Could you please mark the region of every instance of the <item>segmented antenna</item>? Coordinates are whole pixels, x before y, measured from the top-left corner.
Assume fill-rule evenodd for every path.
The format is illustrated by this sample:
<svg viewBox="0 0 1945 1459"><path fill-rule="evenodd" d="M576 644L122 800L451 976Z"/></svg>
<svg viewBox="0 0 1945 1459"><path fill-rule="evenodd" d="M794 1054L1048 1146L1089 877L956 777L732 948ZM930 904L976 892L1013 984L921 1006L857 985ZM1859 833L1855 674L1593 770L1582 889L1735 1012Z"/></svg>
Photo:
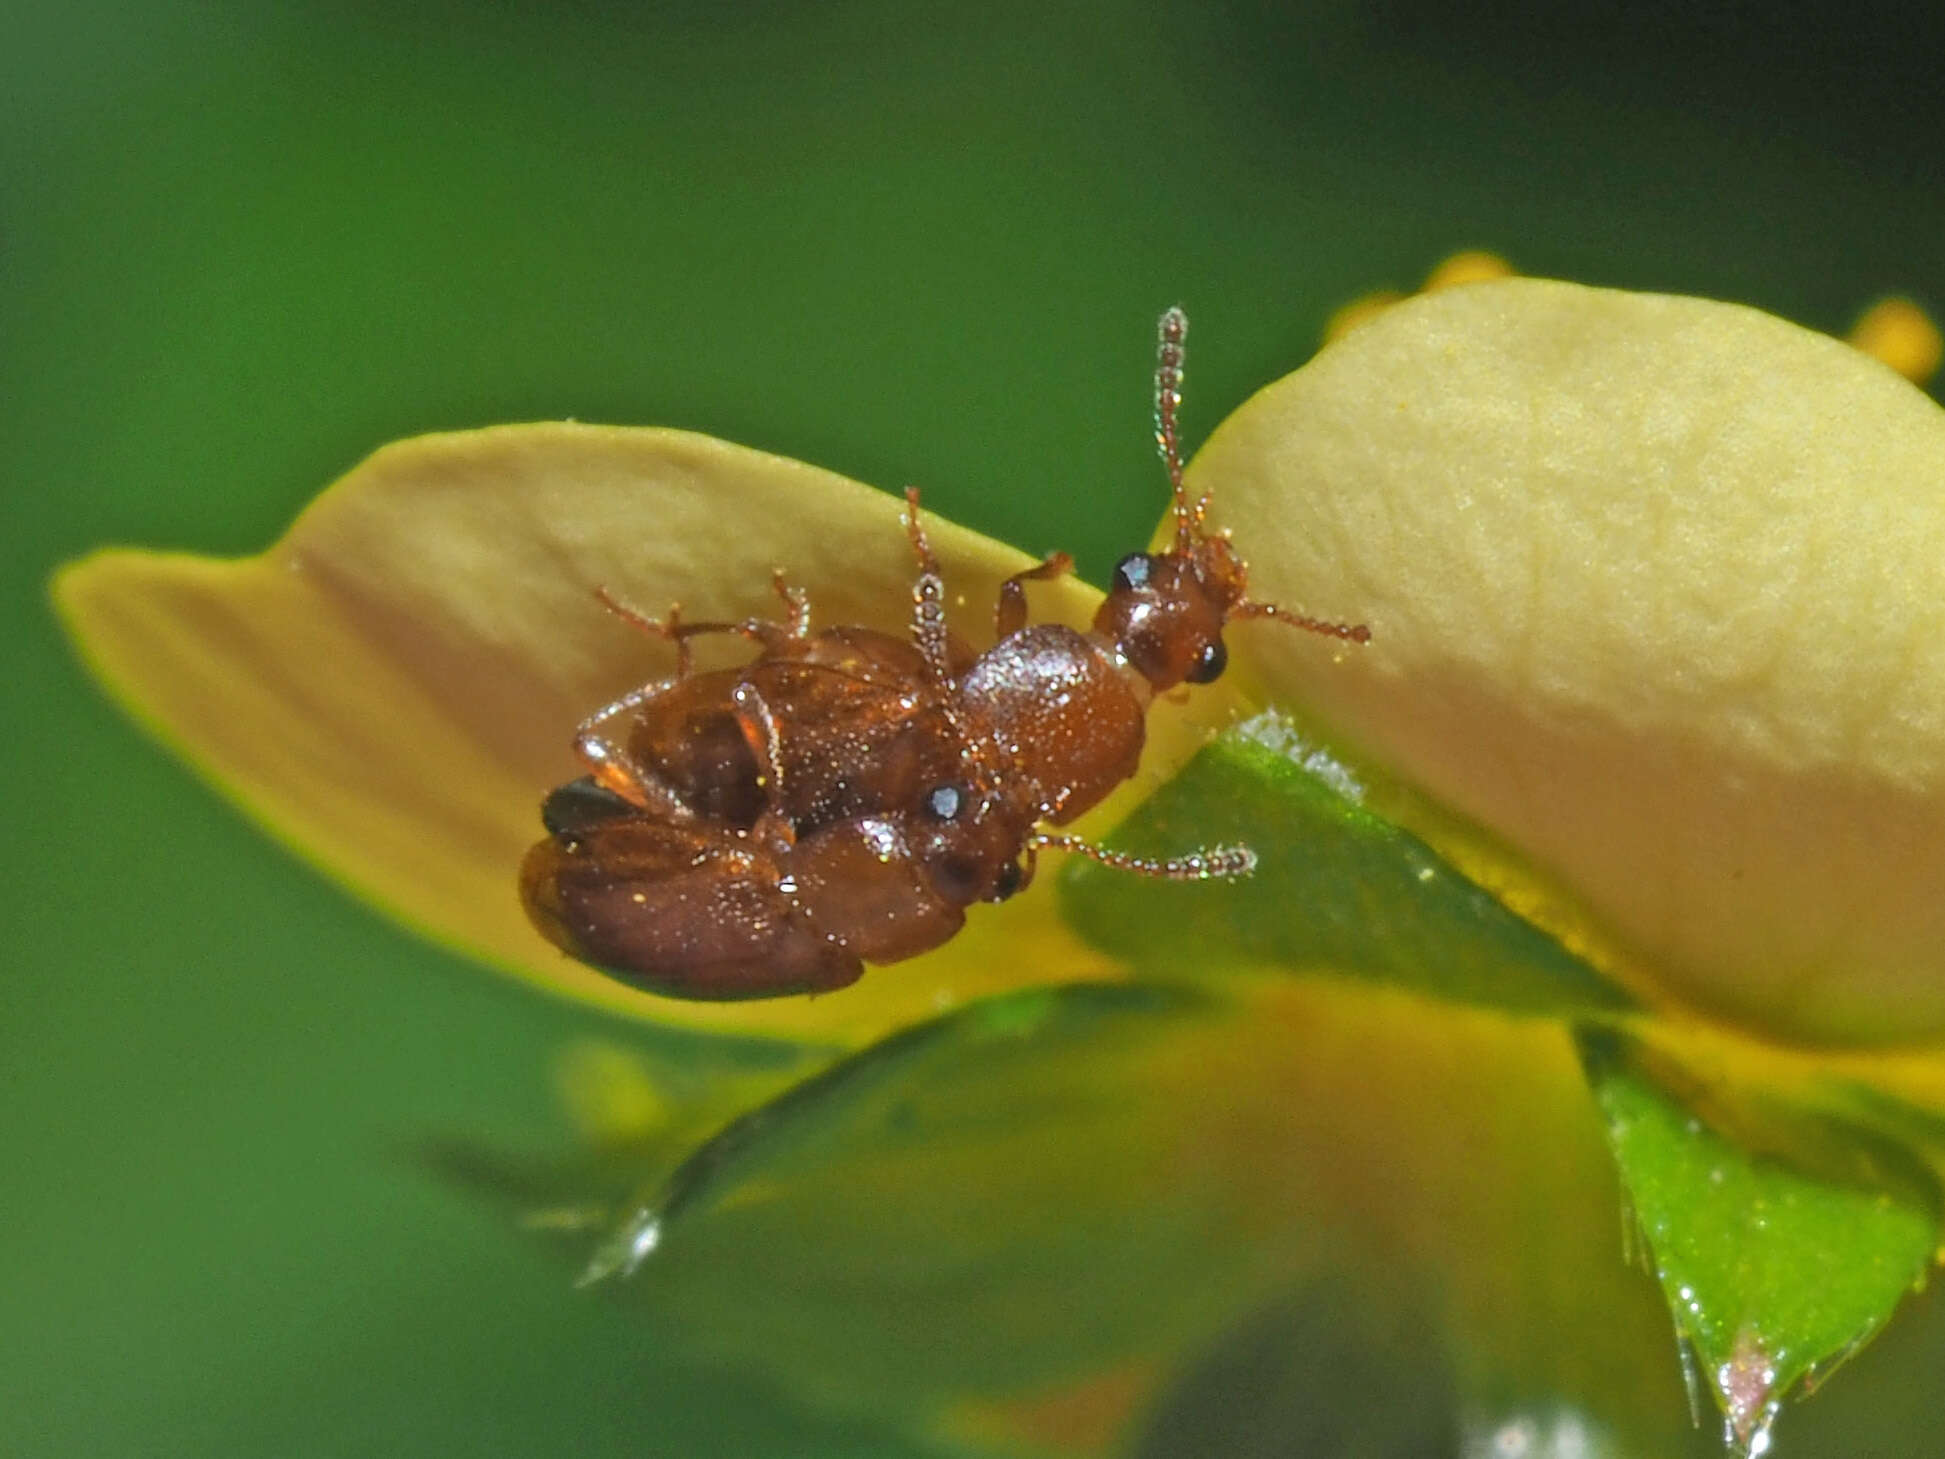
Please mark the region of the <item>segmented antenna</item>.
<svg viewBox="0 0 1945 1459"><path fill-rule="evenodd" d="M1155 397L1156 441L1172 487L1176 531L1173 551L1185 557L1196 557L1198 544L1206 541L1204 529L1211 496L1207 490L1191 504L1187 496L1180 448L1178 420L1185 360L1186 315L1179 306L1166 310L1159 320ZM1270 618L1309 632L1362 644L1370 640L1369 627L1314 618L1269 604L1238 597L1226 609L1230 618ZM1219 868L1203 875L1239 875L1218 858ZM1241 586L1240 562L1235 564L1237 587ZM1217 852L1228 852L1232 848L1217 848Z"/></svg>
<svg viewBox="0 0 1945 1459"><path fill-rule="evenodd" d="M941 569L919 515L919 489L909 485L906 489L906 522L908 537L919 566L912 590L914 610L913 639L934 682L942 684L950 680L949 643Z"/></svg>
<svg viewBox="0 0 1945 1459"><path fill-rule="evenodd" d="M1371 634L1369 627L1363 623L1351 624L1313 618L1284 609L1274 604L1257 602L1245 599L1230 610L1229 617L1237 619L1269 618L1306 631L1361 644L1370 642Z"/></svg>
<svg viewBox="0 0 1945 1459"><path fill-rule="evenodd" d="M1176 526L1175 551L1188 552L1201 530L1207 507L1207 496L1191 506L1186 494L1180 445L1178 419L1186 353L1185 344L1188 320L1179 305L1166 310L1159 320L1155 393L1155 424L1157 445L1171 485Z"/></svg>
<svg viewBox="0 0 1945 1459"><path fill-rule="evenodd" d="M920 494L917 486L906 487L905 527L919 568L912 587L914 614L911 636L925 664L926 674L932 684L948 690L952 684L951 638L946 615L943 579L940 564L932 549L920 515ZM959 744L984 747L989 741L971 730L959 708L955 694L941 694L938 707ZM970 752L966 763L976 784L984 791L991 791L995 773L983 754Z"/></svg>
<svg viewBox="0 0 1945 1459"><path fill-rule="evenodd" d="M1219 845L1200 849L1187 855L1164 859L1141 857L1107 848L1070 834L1036 831L1028 839L1033 848L1051 848L1085 856L1110 868L1163 879L1182 881L1242 877L1252 874L1257 866L1257 856L1249 847L1241 845Z"/></svg>

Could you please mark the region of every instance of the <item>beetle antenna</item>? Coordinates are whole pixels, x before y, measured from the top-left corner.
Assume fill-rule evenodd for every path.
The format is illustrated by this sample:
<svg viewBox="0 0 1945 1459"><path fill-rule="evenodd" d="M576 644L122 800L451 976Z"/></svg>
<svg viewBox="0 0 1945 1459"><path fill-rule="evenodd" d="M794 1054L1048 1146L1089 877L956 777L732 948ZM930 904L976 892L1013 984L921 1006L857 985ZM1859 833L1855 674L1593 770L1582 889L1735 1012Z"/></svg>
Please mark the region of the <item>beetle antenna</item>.
<svg viewBox="0 0 1945 1459"><path fill-rule="evenodd" d="M1083 855L1105 866L1142 875L1171 880L1199 880L1248 876L1256 869L1257 856L1245 845L1221 845L1205 848L1184 856L1159 860L1116 851L1068 834L1036 831L1029 838L1030 848L1048 847Z"/></svg>
<svg viewBox="0 0 1945 1459"><path fill-rule="evenodd" d="M944 587L940 565L930 546L919 512L919 489L909 485L906 489L905 527L919 568L912 587L914 613L912 632L914 643L923 658L928 673L935 684L945 684L951 679L949 639L944 606Z"/></svg>
<svg viewBox="0 0 1945 1459"><path fill-rule="evenodd" d="M1183 557L1203 558L1202 548L1209 540L1204 530L1211 497L1207 490L1191 503L1185 484L1178 421L1186 354L1187 318L1178 305L1165 311L1159 320L1155 397L1156 442L1171 484L1176 531L1172 552ZM1368 626L1321 620L1242 597L1242 564L1226 551L1217 554L1215 561L1229 561L1237 593L1224 609L1229 618L1272 618L1309 632L1362 644L1371 638Z"/></svg>
<svg viewBox="0 0 1945 1459"><path fill-rule="evenodd" d="M951 637L946 618L942 572L920 516L920 492L914 484L906 486L906 528L919 567L912 589L914 612L912 636L932 685L944 691L952 687ZM940 694L938 706L951 730L965 744L983 743L970 729L950 692ZM969 763L974 779L983 789L990 789L994 777L983 756L974 755Z"/></svg>
<svg viewBox="0 0 1945 1459"><path fill-rule="evenodd" d="M1175 551L1188 553L1200 534L1207 507L1207 495L1191 506L1186 493L1178 423L1186 351L1184 346L1188 323L1184 311L1178 306L1166 310L1159 320L1154 406L1156 442L1172 488L1176 532Z"/></svg>
<svg viewBox="0 0 1945 1459"><path fill-rule="evenodd" d="M1290 611L1273 604L1244 599L1229 609L1227 616L1232 619L1269 618L1306 631L1361 644L1369 642L1371 637L1369 627L1363 623L1351 624L1318 619Z"/></svg>

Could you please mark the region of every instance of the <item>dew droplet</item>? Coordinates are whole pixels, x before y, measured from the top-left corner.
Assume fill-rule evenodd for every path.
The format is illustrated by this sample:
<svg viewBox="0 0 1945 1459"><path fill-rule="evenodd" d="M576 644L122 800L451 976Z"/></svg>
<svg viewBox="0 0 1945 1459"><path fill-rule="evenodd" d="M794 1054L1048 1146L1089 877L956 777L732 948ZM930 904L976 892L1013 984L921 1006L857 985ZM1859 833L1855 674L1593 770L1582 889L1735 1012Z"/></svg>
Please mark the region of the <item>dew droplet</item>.
<svg viewBox="0 0 1945 1459"><path fill-rule="evenodd" d="M633 1213L594 1253L575 1286L585 1288L613 1276L627 1278L659 1247L662 1235L661 1219L658 1211L643 1206Z"/></svg>

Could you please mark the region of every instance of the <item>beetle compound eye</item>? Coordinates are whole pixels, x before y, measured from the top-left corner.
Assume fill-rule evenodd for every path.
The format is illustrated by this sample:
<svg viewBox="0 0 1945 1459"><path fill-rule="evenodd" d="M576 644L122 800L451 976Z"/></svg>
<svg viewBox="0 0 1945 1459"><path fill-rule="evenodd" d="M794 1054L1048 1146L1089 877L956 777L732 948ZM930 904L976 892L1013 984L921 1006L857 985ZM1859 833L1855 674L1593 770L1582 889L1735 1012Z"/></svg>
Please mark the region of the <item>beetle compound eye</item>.
<svg viewBox="0 0 1945 1459"><path fill-rule="evenodd" d="M1186 681L1197 684L1207 684L1219 678L1226 668L1227 654L1225 644L1218 638L1211 640L1205 645L1194 664L1185 675Z"/></svg>
<svg viewBox="0 0 1945 1459"><path fill-rule="evenodd" d="M1144 552L1127 554L1116 564L1112 579L1112 589L1116 591L1134 591L1147 587L1152 577L1155 564L1154 555Z"/></svg>
<svg viewBox="0 0 1945 1459"><path fill-rule="evenodd" d="M927 794L925 804L931 815L941 821L953 821L958 817L964 807L964 796L958 787L949 783L937 786Z"/></svg>

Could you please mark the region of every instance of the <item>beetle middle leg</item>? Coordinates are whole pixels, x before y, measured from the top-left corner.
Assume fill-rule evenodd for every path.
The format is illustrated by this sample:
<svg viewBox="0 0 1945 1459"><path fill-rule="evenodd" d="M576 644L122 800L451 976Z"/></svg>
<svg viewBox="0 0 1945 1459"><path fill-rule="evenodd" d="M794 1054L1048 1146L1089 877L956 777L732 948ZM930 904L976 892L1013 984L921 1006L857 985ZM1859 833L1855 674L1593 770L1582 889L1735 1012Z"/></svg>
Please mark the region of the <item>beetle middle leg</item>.
<svg viewBox="0 0 1945 1459"><path fill-rule="evenodd" d="M730 696L737 722L759 767L756 785L765 793L765 806L751 830L774 850L787 850L796 840L796 827L781 809L785 778L780 729L775 713L756 686L746 681L736 685Z"/></svg>

